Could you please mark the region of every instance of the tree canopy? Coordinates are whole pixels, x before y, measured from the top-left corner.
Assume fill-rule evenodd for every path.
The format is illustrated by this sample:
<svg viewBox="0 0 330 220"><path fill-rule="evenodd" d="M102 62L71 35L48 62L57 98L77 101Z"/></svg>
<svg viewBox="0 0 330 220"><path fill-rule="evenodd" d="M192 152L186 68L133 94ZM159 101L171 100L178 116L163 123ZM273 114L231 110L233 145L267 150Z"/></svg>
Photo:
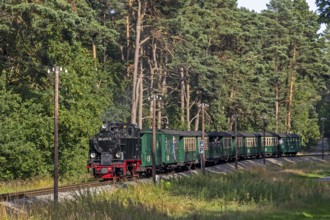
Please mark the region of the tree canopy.
<svg viewBox="0 0 330 220"><path fill-rule="evenodd" d="M329 24L330 20L330 2L327 0L316 0L316 2L315 2L318 8L318 10L320 13L319 17L319 21L321 21L321 22Z"/></svg>

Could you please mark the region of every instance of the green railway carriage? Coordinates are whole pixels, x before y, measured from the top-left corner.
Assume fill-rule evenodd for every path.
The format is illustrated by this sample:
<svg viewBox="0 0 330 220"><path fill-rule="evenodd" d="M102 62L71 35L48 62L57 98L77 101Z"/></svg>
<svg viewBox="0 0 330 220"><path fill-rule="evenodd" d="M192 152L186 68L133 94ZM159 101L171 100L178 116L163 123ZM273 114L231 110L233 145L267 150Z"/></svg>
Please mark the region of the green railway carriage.
<svg viewBox="0 0 330 220"><path fill-rule="evenodd" d="M141 139L142 153L141 157L142 161L142 167L147 167L152 166L152 151L153 141L152 130L150 129L148 130L143 130L141 133ZM163 161L162 154L164 148L160 147L163 146L162 140L165 135L166 137L166 134L160 130L156 130L156 153L155 151L156 159L155 157L156 166L158 166L162 165Z"/></svg>
<svg viewBox="0 0 330 220"><path fill-rule="evenodd" d="M212 153L214 158L218 160L224 160L228 161L229 159L233 157L232 152L233 148L233 144L231 143L233 142L232 138L232 134L228 132L209 132L208 135L210 143L210 150Z"/></svg>
<svg viewBox="0 0 330 220"><path fill-rule="evenodd" d="M244 152L247 158L258 157L260 154L260 147L258 144L258 136L254 133L241 133L243 137L243 147L245 151L246 152Z"/></svg>
<svg viewBox="0 0 330 220"><path fill-rule="evenodd" d="M278 156L280 153L278 145L278 135L274 133L266 132L265 131L265 135L263 132L256 132L255 134L257 135L258 139L258 144L260 147L261 156L265 151L265 155L268 156Z"/></svg>
<svg viewBox="0 0 330 220"><path fill-rule="evenodd" d="M301 139L300 135L296 134L289 134L285 135L287 136L286 140L287 140L284 145L284 149L283 153L286 155L290 156L294 156L298 153L297 152L301 150Z"/></svg>
<svg viewBox="0 0 330 220"><path fill-rule="evenodd" d="M175 165L179 163L184 163L185 153L181 143L182 139L182 132L173 130L165 129L156 130L156 166L160 167L165 166ZM143 130L141 133L142 157L142 167L152 167L152 130Z"/></svg>
<svg viewBox="0 0 330 220"><path fill-rule="evenodd" d="M225 142L224 135L229 137L231 136L229 133L225 132L208 132L209 142L209 157L208 157L205 159L209 162L215 162L215 163L219 162L224 159L223 158L224 142Z"/></svg>
<svg viewBox="0 0 330 220"><path fill-rule="evenodd" d="M283 153L287 151L288 141L288 139L287 134L283 133L277 133L278 138L278 142L279 156L282 156Z"/></svg>
<svg viewBox="0 0 330 220"><path fill-rule="evenodd" d="M181 131L181 136L180 145L184 152L184 160L183 162L187 164L197 163L201 159L199 151L202 138L202 132L200 131ZM208 144L208 138L207 133L204 133L204 151L205 157L209 157L210 154Z"/></svg>
<svg viewBox="0 0 330 220"><path fill-rule="evenodd" d="M158 168L171 166L172 165L176 165L183 166L189 164L198 163L200 156L199 152L200 142L202 138L202 132L198 131L181 131L165 129L157 129L156 132L156 165ZM142 157L142 167L146 168L152 166L152 130L143 130L141 133ZM208 142L208 138L205 132L204 149L205 155L209 155Z"/></svg>
<svg viewBox="0 0 330 220"><path fill-rule="evenodd" d="M242 158L246 156L246 150L244 146L243 145L243 135L241 133L237 133L237 134L234 132L231 133L232 137L232 150L231 154L233 155L233 158L235 158L236 152L236 143L237 143L238 158L242 157ZM236 142L236 137L237 137L237 141Z"/></svg>

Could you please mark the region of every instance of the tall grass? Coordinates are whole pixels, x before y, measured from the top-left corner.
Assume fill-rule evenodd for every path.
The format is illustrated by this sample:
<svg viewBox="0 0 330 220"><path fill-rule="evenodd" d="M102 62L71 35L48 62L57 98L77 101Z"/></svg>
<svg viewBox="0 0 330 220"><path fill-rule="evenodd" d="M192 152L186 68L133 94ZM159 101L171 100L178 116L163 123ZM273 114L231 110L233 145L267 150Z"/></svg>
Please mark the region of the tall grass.
<svg viewBox="0 0 330 220"><path fill-rule="evenodd" d="M116 197L107 193L96 195L90 191L86 193L78 195L76 199L70 200L56 204L51 203L35 204L30 211L30 215L35 219L63 219L67 220L76 219L84 219L89 220L100 219L121 219L125 220L134 219L166 219L165 215L157 211L155 206L146 207L143 203L136 203L127 196L120 196L121 192L115 192Z"/></svg>
<svg viewBox="0 0 330 220"><path fill-rule="evenodd" d="M35 204L28 212L32 219L161 219L215 219L219 218L230 219L298 219L311 217L320 219L330 217L328 206L330 202L330 184L317 181L308 175L316 171L320 174L325 174L330 167L329 163L323 164L313 164L313 167L307 164L288 166L266 169L257 167L251 170L234 172L230 174L214 174L198 175L163 181L157 185L142 183L134 185L122 185L112 192L105 191L97 195L91 191L78 195L75 199L62 202L57 205L50 203ZM286 172L290 170L295 172Z"/></svg>
<svg viewBox="0 0 330 220"><path fill-rule="evenodd" d="M23 180L8 181L4 182L0 182L0 193L9 193L14 192L23 191L40 188L46 188L52 186L53 182L52 178L47 176L45 177L36 177L31 179Z"/></svg>

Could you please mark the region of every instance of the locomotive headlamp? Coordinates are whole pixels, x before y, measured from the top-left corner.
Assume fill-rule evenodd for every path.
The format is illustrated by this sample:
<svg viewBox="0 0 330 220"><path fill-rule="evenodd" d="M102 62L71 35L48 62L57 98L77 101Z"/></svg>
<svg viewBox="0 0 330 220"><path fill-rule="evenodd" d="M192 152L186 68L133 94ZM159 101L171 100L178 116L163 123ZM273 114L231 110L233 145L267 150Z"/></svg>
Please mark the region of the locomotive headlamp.
<svg viewBox="0 0 330 220"><path fill-rule="evenodd" d="M117 158L120 158L122 156L122 152L117 152L116 155Z"/></svg>
<svg viewBox="0 0 330 220"><path fill-rule="evenodd" d="M91 158L95 158L96 156L96 152L95 154L94 152L90 154Z"/></svg>
<svg viewBox="0 0 330 220"><path fill-rule="evenodd" d="M107 124L102 124L101 128L104 130L105 130L107 126L105 125Z"/></svg>

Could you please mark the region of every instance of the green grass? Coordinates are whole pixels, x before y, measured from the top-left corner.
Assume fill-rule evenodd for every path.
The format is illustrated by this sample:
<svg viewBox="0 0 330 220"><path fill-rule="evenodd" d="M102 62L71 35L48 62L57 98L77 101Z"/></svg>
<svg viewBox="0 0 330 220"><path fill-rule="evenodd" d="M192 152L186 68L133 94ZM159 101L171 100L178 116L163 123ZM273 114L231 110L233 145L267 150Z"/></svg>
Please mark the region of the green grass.
<svg viewBox="0 0 330 220"><path fill-rule="evenodd" d="M54 181L52 177L46 176L42 176L44 177L35 177L30 179L24 180L20 180L1 182L0 180L0 194L7 193L18 192L36 189L53 187ZM91 174L85 174L87 175L83 175L77 179L73 180L61 180L60 178L59 184L62 185L66 185L78 183L83 182L91 181L95 180L89 175Z"/></svg>
<svg viewBox="0 0 330 220"><path fill-rule="evenodd" d="M329 207L330 201L330 182L318 182L314 179L329 175L330 162L322 163L303 162L305 163L287 164L281 167L273 166L267 168L257 167L251 170L239 171L228 174L214 174L208 173L204 176L200 175L168 181L163 181L158 185L148 184L126 185L120 186L112 192L105 192L96 195L91 192L80 195L74 200L69 200L59 203L56 207L53 203L36 204L29 209L29 219L134 219L226 219L330 219L330 213Z"/></svg>

